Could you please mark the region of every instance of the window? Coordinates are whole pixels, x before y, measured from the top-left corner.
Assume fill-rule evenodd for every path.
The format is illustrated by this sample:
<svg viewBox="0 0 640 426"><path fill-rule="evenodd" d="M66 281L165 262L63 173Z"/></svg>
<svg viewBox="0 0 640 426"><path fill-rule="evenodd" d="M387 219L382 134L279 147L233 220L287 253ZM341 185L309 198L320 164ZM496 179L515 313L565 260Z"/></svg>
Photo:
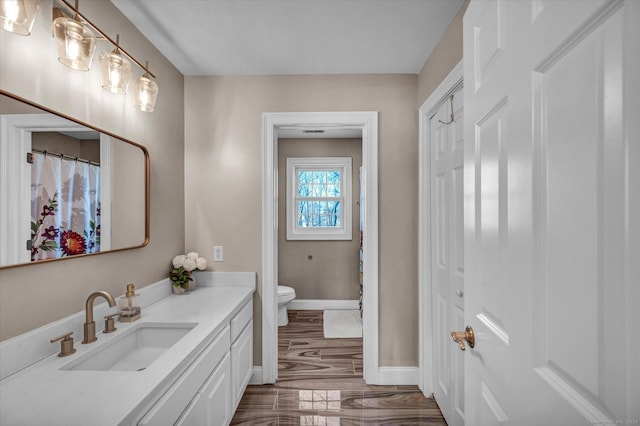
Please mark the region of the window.
<svg viewBox="0 0 640 426"><path fill-rule="evenodd" d="M324 157L320 158L287 158L287 240L352 240L351 186L352 174L352 159L348 157Z"/></svg>

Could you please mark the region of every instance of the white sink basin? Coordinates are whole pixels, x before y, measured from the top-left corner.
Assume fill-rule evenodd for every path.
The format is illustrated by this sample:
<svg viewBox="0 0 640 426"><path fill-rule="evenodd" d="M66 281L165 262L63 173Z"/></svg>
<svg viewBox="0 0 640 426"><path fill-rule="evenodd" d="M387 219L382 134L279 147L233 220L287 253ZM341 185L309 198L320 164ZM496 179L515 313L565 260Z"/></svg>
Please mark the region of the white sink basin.
<svg viewBox="0 0 640 426"><path fill-rule="evenodd" d="M195 327L198 323L163 323L143 322L134 326L95 350L89 352L62 367L63 370L121 371L141 371L145 369Z"/></svg>

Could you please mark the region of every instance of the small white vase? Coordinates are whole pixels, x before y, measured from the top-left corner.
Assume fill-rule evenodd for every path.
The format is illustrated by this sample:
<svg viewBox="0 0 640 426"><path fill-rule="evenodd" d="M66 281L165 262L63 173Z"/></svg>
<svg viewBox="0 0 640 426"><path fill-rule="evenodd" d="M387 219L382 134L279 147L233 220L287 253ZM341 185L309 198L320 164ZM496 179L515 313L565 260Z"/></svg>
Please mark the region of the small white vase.
<svg viewBox="0 0 640 426"><path fill-rule="evenodd" d="M179 295L185 293L186 290L183 288L178 286L172 285L173 294Z"/></svg>
<svg viewBox="0 0 640 426"><path fill-rule="evenodd" d="M187 290L190 291L195 289L196 287L196 279L195 275L191 275L191 280L186 282L189 284L188 285Z"/></svg>

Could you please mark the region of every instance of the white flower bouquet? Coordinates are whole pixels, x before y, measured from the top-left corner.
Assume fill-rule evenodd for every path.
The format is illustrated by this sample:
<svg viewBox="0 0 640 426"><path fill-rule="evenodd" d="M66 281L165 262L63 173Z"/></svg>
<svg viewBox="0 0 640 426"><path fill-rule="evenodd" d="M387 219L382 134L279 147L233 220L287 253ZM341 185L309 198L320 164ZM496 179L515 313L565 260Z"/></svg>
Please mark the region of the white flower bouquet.
<svg viewBox="0 0 640 426"><path fill-rule="evenodd" d="M196 252L190 252L185 255L178 255L173 258L172 263L172 268L170 272L169 277L173 283L173 286L180 287L184 289L188 289L188 282L194 280L191 276L193 271L197 269L200 270L205 270L207 266L206 259L202 257Z"/></svg>

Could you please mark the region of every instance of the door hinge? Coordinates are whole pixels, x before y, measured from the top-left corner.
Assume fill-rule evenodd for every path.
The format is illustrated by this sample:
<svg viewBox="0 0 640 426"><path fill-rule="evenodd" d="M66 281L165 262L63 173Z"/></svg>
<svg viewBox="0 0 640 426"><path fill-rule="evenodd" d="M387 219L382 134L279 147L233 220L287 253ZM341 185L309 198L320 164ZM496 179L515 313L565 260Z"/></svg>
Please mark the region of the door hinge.
<svg viewBox="0 0 640 426"><path fill-rule="evenodd" d="M26 159L27 163L32 164L33 164L33 153L29 152L26 155Z"/></svg>
<svg viewBox="0 0 640 426"><path fill-rule="evenodd" d="M26 243L26 249L29 251L33 250L32 249L32 240L27 240Z"/></svg>

